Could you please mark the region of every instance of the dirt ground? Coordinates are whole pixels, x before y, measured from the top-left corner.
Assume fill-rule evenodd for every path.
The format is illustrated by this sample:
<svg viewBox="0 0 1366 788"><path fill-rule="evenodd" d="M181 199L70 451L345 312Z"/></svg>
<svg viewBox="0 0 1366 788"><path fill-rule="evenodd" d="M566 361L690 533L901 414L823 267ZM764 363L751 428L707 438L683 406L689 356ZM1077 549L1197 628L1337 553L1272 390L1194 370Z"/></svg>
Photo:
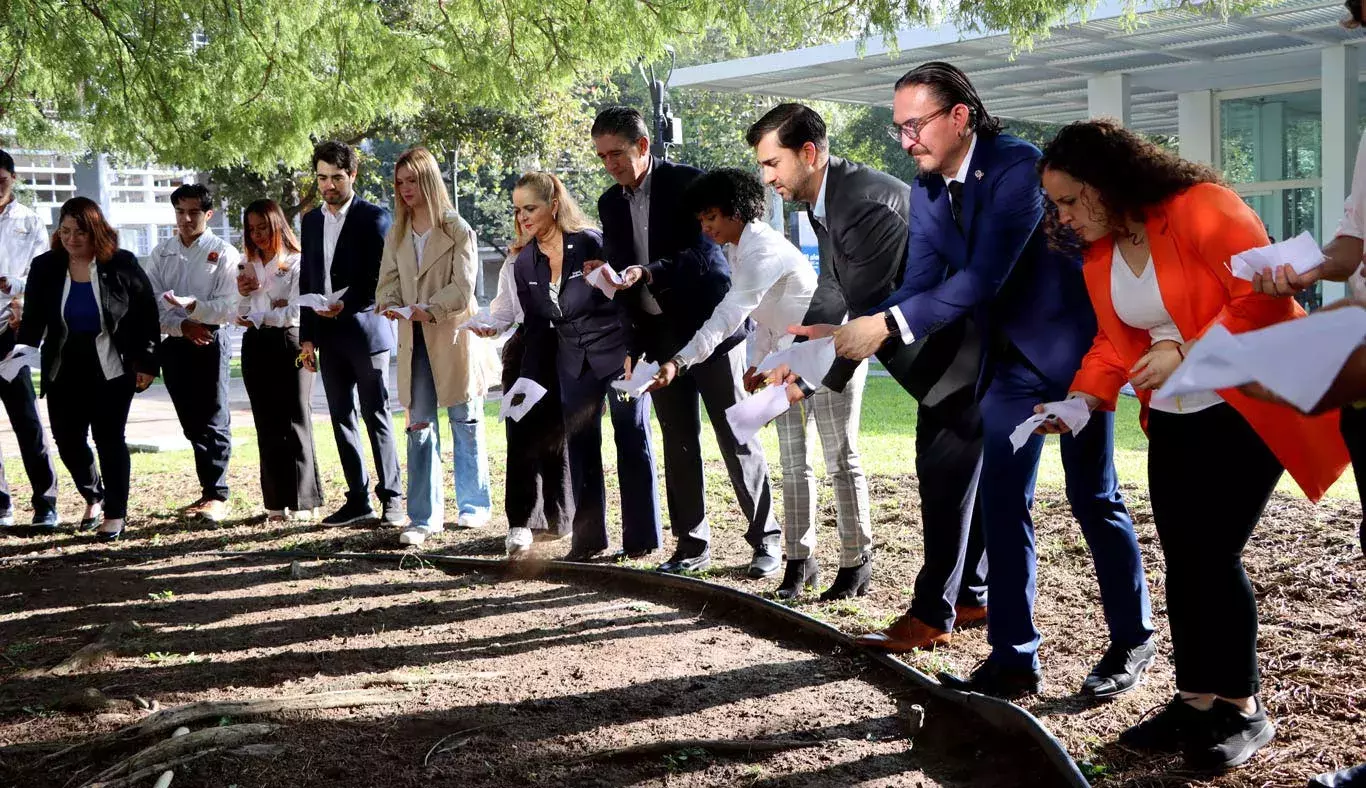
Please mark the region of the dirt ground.
<svg viewBox="0 0 1366 788"><path fill-rule="evenodd" d="M1097 785L1137 787L1178 785L1300 788L1310 776L1366 759L1366 651L1361 647L1366 625L1366 566L1354 539L1361 513L1357 504L1331 500L1319 505L1277 495L1247 550L1246 561L1260 598L1260 642L1265 702L1278 727L1277 739L1244 769L1209 780L1181 772L1179 759L1144 757L1113 745L1116 735L1151 708L1165 702L1174 690L1167 641L1161 559L1146 500L1140 490L1125 490L1137 522L1152 591L1161 654L1147 683L1138 691L1106 704L1088 704L1075 696L1076 688L1107 645L1090 556L1059 492L1041 489L1036 509L1040 566L1037 619L1045 640L1041 653L1047 686L1043 694L1023 703L1068 747ZM214 684L224 696L244 691L230 688L235 682L254 692L269 686L277 693L354 679L361 674L414 664L444 671L453 647L416 641L410 646L377 657L374 648L318 645L383 627L382 617L366 612L363 598L399 580L381 581L395 570L368 570L359 589L334 588L322 605L280 611L285 618L300 616L326 629L307 641L294 623L280 633L263 632L262 625L244 628L264 652L258 655L294 685L252 683L234 664L242 659L232 642L219 642L215 629L245 627L233 617L220 619L203 614L156 636L175 637L174 644L149 649L204 655L228 648L231 656L191 665L124 666L117 672L149 676L169 672L164 686L170 700L207 696ZM32 538L15 535L0 537L0 557L62 553L97 554L116 560L125 552L288 548L329 552L349 550L398 550L395 530L289 525L268 528L257 519L214 525L181 523L169 512L149 504L150 518L132 521L129 538L114 545L95 545L86 537L70 533ZM881 627L905 609L920 556L918 503L913 476L879 476L872 480L876 548L874 586L870 596L853 602L822 604L809 597L796 603L800 609L853 633ZM31 642L16 634L29 624L10 614L0 618L6 656L17 665L0 662L0 676L59 660L93 633L74 629L125 613L114 608L144 604L145 593L173 590L178 601L156 609L176 610L182 593L194 594L192 610L231 605L230 599L243 591L235 572L190 573L199 579L186 586L168 578L163 589L145 585L141 567L127 567L139 593L119 596L117 601L83 609L69 601L43 615L64 615L58 642L15 654L15 645ZM524 760L555 780L579 784L572 775L606 775L602 764L579 772L549 771L587 748L601 746L582 726L559 721L553 736L516 739L523 754L509 761L508 728L482 730L466 748L441 757L443 765L459 763L470 777L501 785L488 769L507 776ZM384 745L367 757L382 758L386 773L420 760L420 752L456 724L479 725L490 719L479 705L441 713L416 704L375 721L375 710L311 715L309 726L325 726L342 740L359 742L377 725L394 725ZM571 697L565 693L602 692L607 708L634 707L635 701L604 688L586 690L564 678L567 663L578 661L589 680L606 680L593 667L615 657L613 672L626 665L638 686L671 680L649 671L689 669L700 675L744 675L745 667L717 656L732 649L708 648L706 664L631 659L644 644L637 638L613 657L600 651L540 649L552 658L540 661L559 688L552 696ZM844 750L842 744L833 762L822 766L804 761L813 751L780 754L764 760L756 784L916 784L892 768L905 768L904 749ZM763 717L745 718L728 705L697 711L699 722L720 707L729 734L754 735L796 730L805 713L793 710L781 682L772 688L773 665L800 658L776 656L786 647L751 637L734 645L744 666L762 665L765 687L750 690L782 695L782 702L765 704ZM742 574L750 553L741 538L743 528L726 488L722 469L708 467L709 500L714 514L714 567L708 579L756 593L770 592L777 580L750 580ZM967 673L988 651L983 629L962 632L951 648L909 656L908 661L931 673L946 669ZM841 738L890 733L894 708L885 691L871 695L859 712L811 724L815 729L843 726ZM477 556L501 556L504 523L498 522L478 531L448 531L423 547L431 552ZM519 606L517 617L484 616L478 625L496 627L484 637L499 638L498 629L508 627L523 644L529 627L563 627L570 610L555 607L538 614L539 602ZM748 784L743 768L729 762L692 772L693 765L648 778L649 770L637 763L634 780L701 780L693 784ZM6 710L0 740L27 741L36 737L24 727L58 725L49 718L14 711L13 678L0 691ZM820 560L828 583L835 569L834 512L828 489L822 491ZM684 734L650 727L669 724L656 714L646 719L630 715L619 724L623 743L634 742L628 736L674 738ZM157 500L193 498L192 470L158 479ZM0 592L0 610L9 610L19 593L17 573L54 571L28 564L0 571L7 590ZM678 643L659 649L677 654L697 651L694 631L669 633ZM925 785L953 784L954 777L917 763L909 764L926 772ZM506 688L501 679L457 692L461 699ZM557 557L569 549L566 543L544 543L535 549L546 557ZM79 589L63 587L50 591L46 607ZM255 480L234 470L238 489L255 489ZM305 743L315 733L294 728L284 735ZM97 729L87 722L60 730L65 735ZM523 709L528 700L496 699L492 702ZM618 596L583 603L588 606L617 604ZM871 772L854 772L854 760L870 763ZM833 667L852 657L824 654ZM256 577L279 569L255 568L243 576ZM832 782L803 782L824 774L836 774ZM652 697L668 697L672 691L666 682ZM463 663L458 670L497 670ZM1001 785L999 774L979 785ZM650 567L662 554L637 565ZM219 589L211 577L227 577ZM344 615L339 621L327 622L328 615ZM402 771L416 781L420 772Z"/></svg>

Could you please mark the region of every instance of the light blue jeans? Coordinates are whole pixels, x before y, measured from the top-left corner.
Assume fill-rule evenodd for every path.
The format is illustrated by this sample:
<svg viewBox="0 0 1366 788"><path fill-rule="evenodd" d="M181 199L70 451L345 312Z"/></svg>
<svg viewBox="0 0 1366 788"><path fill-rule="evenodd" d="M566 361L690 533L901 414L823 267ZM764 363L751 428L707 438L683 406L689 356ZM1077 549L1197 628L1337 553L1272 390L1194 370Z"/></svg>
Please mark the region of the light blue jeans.
<svg viewBox="0 0 1366 788"><path fill-rule="evenodd" d="M444 485L441 465L437 397L429 359L421 329L415 326L411 365L411 391L407 433L408 493L407 509L412 526L444 525ZM482 396L446 408L454 441L454 484L460 514L488 516L491 506L490 481L485 445ZM425 424L416 430L411 425Z"/></svg>

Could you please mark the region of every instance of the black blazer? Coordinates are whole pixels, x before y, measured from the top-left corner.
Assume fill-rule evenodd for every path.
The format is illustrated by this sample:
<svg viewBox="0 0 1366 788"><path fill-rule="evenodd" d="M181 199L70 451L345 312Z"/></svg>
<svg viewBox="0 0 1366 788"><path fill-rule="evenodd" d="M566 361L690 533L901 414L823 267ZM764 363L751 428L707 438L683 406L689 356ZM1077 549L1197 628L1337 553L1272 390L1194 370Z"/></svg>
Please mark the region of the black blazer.
<svg viewBox="0 0 1366 788"><path fill-rule="evenodd" d="M662 363L677 353L706 321L730 288L730 267L721 248L703 234L696 219L683 204L682 195L688 184L702 173L696 168L655 158L650 183L649 257L646 267L650 277L649 291L659 304L662 315L652 315L644 310L639 292L631 291L618 295L634 328L631 355ZM597 202L603 229L603 258L619 271L636 263L632 216L624 189L618 183L607 190ZM748 334L748 325L741 327L713 353L726 353Z"/></svg>
<svg viewBox="0 0 1366 788"><path fill-rule="evenodd" d="M602 258L602 237L595 229L565 234L559 300L552 300L549 291L549 262L534 240L521 251L513 264L517 293L525 315L526 345L522 360L522 376L533 379L548 366L546 359L553 355L561 376L578 379L587 367L598 380L621 374L630 339L630 326L616 299L608 299L601 291L589 284L582 272L584 261Z"/></svg>
<svg viewBox="0 0 1366 788"><path fill-rule="evenodd" d="M355 196L338 239L331 270L331 290L348 289L341 299L344 305L341 313L333 318L320 318L310 309L302 309L300 317L300 339L321 348L334 341L366 347L369 354L394 350L394 332L386 317L374 313L375 295L385 238L391 224L390 212ZM323 205L309 212L302 218L302 248L300 270L300 293L324 293Z"/></svg>
<svg viewBox="0 0 1366 788"><path fill-rule="evenodd" d="M149 279L135 256L127 250L119 249L110 260L96 265L104 323L125 366L135 371L155 375L159 369L156 357L160 336L158 306ZM41 371L40 390L46 391L67 335L62 309L63 293L68 272L69 259L65 250L52 250L32 260L24 300L24 311L17 342L40 348Z"/></svg>

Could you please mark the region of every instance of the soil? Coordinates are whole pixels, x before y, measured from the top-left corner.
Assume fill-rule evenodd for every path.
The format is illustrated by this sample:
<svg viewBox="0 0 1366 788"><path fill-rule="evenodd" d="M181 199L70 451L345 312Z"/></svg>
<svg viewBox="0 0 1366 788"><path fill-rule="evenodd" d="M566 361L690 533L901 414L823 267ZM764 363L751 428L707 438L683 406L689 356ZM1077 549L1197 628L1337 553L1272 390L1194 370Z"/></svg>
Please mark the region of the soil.
<svg viewBox="0 0 1366 788"><path fill-rule="evenodd" d="M1277 739L1244 768L1214 779L1182 772L1180 759L1143 756L1113 745L1117 734L1174 693L1166 626L1161 557L1144 491L1129 487L1125 492L1136 522L1151 587L1161 655L1146 683L1136 691L1106 704L1088 704L1074 694L1087 672L1105 650L1107 638L1090 558L1060 491L1040 489L1035 509L1039 562L1037 623L1045 638L1041 653L1046 684L1045 692L1022 703L1059 737L1097 785L1134 787L1179 785L1301 788L1310 776L1366 760L1366 565L1355 538L1362 511L1356 503L1330 499L1318 505L1276 494L1246 552L1245 561L1259 596L1261 629L1259 641L1264 701L1277 726ZM353 674L431 663L434 670L495 670L437 662L455 657L459 647L426 643L404 647L415 656L405 660L403 648L339 647L333 639L356 638L387 625L387 637L399 637L381 615L365 612L373 594L385 594L385 571L346 563L348 575L363 572L357 587L330 589L323 607L306 607L305 620L323 627L312 641L291 633L301 625L289 624L284 633L264 633L236 620L210 614L219 599L226 606L234 594L261 595L261 590L240 590L277 569L256 568L164 579L163 588L194 595L190 622L168 626L198 626L196 637L247 626L256 647L267 650L255 659L279 673L278 683L263 675L254 685L234 664L244 658L234 646L225 658L189 666L169 665L123 667L119 673L150 677L169 669L166 703L213 693L278 692L355 680ZM96 545L86 536L66 532L53 536L0 535L0 558L59 554L103 556L122 568L139 594L114 595L111 602L81 609L82 602L60 601L91 583L89 572L38 584L47 588L44 616L61 615L59 631L26 632L44 620L0 616L0 645L41 639L42 648L18 654L3 651L17 666L0 659L0 678L34 666L55 664L97 634L94 629L76 631L117 617L141 615L146 593L164 590L123 557L150 550L176 556L195 550L303 549L324 552L381 550L399 552L395 530L375 528L331 528L302 524L268 526L256 518L217 525L181 523L173 513L135 502L133 511L152 511L149 517L131 522L128 538L113 545ZM879 628L905 610L922 551L915 477L903 475L871 478L875 544L874 586L869 596L850 602L822 604L809 595L795 606L852 633ZM415 709L311 713L309 726L330 726L327 733L361 745L371 759L383 757L383 771L415 780L424 772L407 771L431 743L460 724L484 724L478 706L443 711L415 705ZM505 785L481 769L516 769L523 760L550 775L547 764L604 743L579 723L566 722L558 709L549 730L564 732L516 740L522 747L520 757L500 744L522 728L487 729L461 750L442 757L463 764L470 779ZM742 643L706 644L707 663L633 658L650 641L628 638L630 651L613 652L612 672L629 671L621 680L649 688L684 669L710 676L744 670L739 664L766 666L761 674L767 688L781 659L768 649L792 648L751 636ZM750 553L742 538L744 529L721 468L708 463L708 485L714 535L711 580L755 593L771 592L777 579L751 580L743 575ZM799 764L816 753L800 751L769 756L758 763L764 771L756 784L850 784L881 779L892 785L952 784L952 778L912 762L929 777L862 777L850 759L820 767ZM762 717L744 717L728 704L717 718L686 706L686 713L717 727L710 735L754 735L796 730L816 706L794 711L792 692L776 685L780 702L765 704ZM657 689L654 695L609 695L607 708L594 710L623 731L611 744L699 735L667 728L674 718L654 711L648 719L628 710L625 722L615 722L622 709L636 709L635 696L657 698L670 692ZM0 740L24 741L97 730L89 720L64 724L14 711L19 698L12 678L0 690L5 716L0 719ZM585 660L584 651L558 652L555 645L539 664L560 683L542 691L555 698L599 690L583 689L583 681L597 681L606 654ZM943 669L965 674L988 653L985 633L981 628L959 632L951 647L928 654L907 655L907 661L932 674ZM533 596L517 609L517 619L487 615L457 628L510 627L514 634L487 633L473 637L512 637L525 644L527 628L565 626L555 618L569 612ZM423 545L430 552L489 557L502 555L505 522L496 521L482 530L449 530ZM692 765L671 773L658 760L634 775L644 785L684 779L719 780L716 784L745 784L750 778L738 761L720 760L697 772ZM0 611L31 602L34 584L19 573L56 571L37 563L0 570ZM819 557L827 584L836 567L834 508L829 488L821 488ZM886 689L879 691L876 705L814 726L870 725L895 713ZM194 499L193 470L158 477L157 499ZM857 754L873 771L907 767L903 752L870 751ZM171 651L216 654L217 639L200 646L187 632L157 630L157 638L181 632ZM654 649L672 655L699 651L690 634L671 633L679 642ZM257 614L293 617L292 608L257 599ZM606 775L603 763L579 772L554 772L554 780L578 784L572 775ZM255 490L254 469L233 470L235 489ZM536 553L557 558L569 549L565 542L538 543ZM462 702L506 686L496 682L460 691ZM317 752L319 761L351 758L351 750L331 748ZM996 786L1019 771L1007 769L975 784ZM562 671L577 660L587 678L568 680ZM970 737L983 723L968 720L958 732ZM515 707L530 701L508 698L493 701ZM664 557L662 553L636 564L645 569ZM603 606L619 603L619 595L593 601ZM885 728L852 728L878 737ZM834 665L851 655L824 655ZM369 734L389 732L382 746ZM713 769L738 768L728 779ZM295 769L289 779L307 780ZM42 702L38 695L25 695L29 702ZM503 489L495 469L494 489Z"/></svg>

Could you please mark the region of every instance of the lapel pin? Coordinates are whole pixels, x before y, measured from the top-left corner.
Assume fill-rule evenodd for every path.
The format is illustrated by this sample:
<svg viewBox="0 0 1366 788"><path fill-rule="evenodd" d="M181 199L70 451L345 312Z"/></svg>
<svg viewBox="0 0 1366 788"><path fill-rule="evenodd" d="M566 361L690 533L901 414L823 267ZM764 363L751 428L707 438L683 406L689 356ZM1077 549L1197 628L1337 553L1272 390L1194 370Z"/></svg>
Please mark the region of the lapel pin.
<svg viewBox="0 0 1366 788"><path fill-rule="evenodd" d="M980 181L984 176L983 171L979 169L974 172L975 178Z"/></svg>

